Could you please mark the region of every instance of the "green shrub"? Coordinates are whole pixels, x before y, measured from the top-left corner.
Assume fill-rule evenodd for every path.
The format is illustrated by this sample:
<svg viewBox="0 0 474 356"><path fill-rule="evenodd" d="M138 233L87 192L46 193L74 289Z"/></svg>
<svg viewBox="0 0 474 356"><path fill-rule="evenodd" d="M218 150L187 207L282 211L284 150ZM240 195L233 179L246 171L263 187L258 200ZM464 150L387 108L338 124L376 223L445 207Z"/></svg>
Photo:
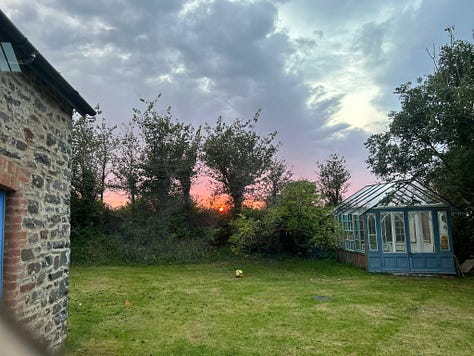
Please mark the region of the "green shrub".
<svg viewBox="0 0 474 356"><path fill-rule="evenodd" d="M124 245L122 239L116 235L107 235L98 231L92 227L88 227L81 229L73 229L71 232L71 262L78 264L103 264L107 265L112 264L120 264L125 262L124 249Z"/></svg>
<svg viewBox="0 0 474 356"><path fill-rule="evenodd" d="M276 254L293 254L301 256L332 256L337 242L334 220L328 209L324 207L322 201L316 191L316 187L313 183L306 181L296 181L287 184L275 204L265 209L244 211L231 223L232 233L230 238L231 250L237 254L245 254L256 253L269 255ZM321 252L315 254L315 249Z"/></svg>
<svg viewBox="0 0 474 356"><path fill-rule="evenodd" d="M241 213L231 224L235 232L230 236L229 241L231 247L231 251L236 254L249 254L253 251L251 250L256 246L258 235L262 233L261 222L251 217L247 217Z"/></svg>

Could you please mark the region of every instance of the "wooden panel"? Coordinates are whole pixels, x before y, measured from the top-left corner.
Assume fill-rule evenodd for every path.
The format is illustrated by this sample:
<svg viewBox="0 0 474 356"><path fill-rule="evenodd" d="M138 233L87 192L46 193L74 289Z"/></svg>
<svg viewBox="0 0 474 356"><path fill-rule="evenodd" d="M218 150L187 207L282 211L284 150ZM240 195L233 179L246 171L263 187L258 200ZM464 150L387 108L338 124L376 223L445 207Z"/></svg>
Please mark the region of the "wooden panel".
<svg viewBox="0 0 474 356"><path fill-rule="evenodd" d="M369 255L368 258L368 271L371 272L381 272L382 270L382 261L380 256L376 255Z"/></svg>
<svg viewBox="0 0 474 356"><path fill-rule="evenodd" d="M367 259L365 254L358 252L350 251L339 249L336 254L337 261L341 263L350 264L360 268L367 269Z"/></svg>
<svg viewBox="0 0 474 356"><path fill-rule="evenodd" d="M439 259L436 257L429 256L431 257L425 257L425 262L426 268L431 269L438 269L440 266Z"/></svg>
<svg viewBox="0 0 474 356"><path fill-rule="evenodd" d="M440 259L441 265L441 272L446 273L455 273L454 260L453 256L451 255L447 255L449 256L441 256L441 261Z"/></svg>
<svg viewBox="0 0 474 356"><path fill-rule="evenodd" d="M383 257L383 271L388 272L409 272L409 267L408 258L407 254L401 253L384 253L382 259Z"/></svg>
<svg viewBox="0 0 474 356"><path fill-rule="evenodd" d="M417 253L411 255L411 272L442 272L442 268L441 270L439 255L435 253Z"/></svg>

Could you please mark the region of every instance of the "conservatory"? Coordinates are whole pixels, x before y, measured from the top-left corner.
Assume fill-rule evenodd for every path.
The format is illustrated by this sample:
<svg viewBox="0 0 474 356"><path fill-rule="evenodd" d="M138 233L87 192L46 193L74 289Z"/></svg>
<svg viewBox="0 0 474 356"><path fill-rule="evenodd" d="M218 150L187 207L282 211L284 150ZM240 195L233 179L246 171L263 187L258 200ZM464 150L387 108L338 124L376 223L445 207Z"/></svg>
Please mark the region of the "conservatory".
<svg viewBox="0 0 474 356"><path fill-rule="evenodd" d="M391 183L375 184L366 186L345 200L335 208L334 213L336 220L340 222L343 231L340 237L340 247L337 253L338 262L349 263L366 269L370 272L435 274L456 274L452 247L451 224L451 205L435 192L417 182L389 182Z"/></svg>

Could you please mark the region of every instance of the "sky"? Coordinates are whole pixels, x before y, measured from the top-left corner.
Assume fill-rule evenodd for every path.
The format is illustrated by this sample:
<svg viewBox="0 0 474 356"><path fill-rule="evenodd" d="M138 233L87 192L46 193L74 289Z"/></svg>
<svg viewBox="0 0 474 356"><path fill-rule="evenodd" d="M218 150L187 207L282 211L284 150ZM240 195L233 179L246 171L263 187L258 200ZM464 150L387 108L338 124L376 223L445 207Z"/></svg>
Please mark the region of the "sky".
<svg viewBox="0 0 474 356"><path fill-rule="evenodd" d="M208 123L212 126L220 115L229 123L236 118L250 119L258 109L263 110L256 129L262 136L277 130L277 140L281 142L279 156L292 166L295 178L316 179L317 162L325 162L333 152L343 157L352 176L349 194L377 180L365 163L368 156L364 143L370 135L387 129L389 112L400 108L394 89L401 84L433 72L433 62L426 50L438 51L440 46L450 40L444 28L454 25L456 38L472 41L474 25L474 0L328 0L262 1L192 0L188 1L168 0L85 0L81 1L55 0L2 0L1 8L29 40L92 106L99 104L108 123L120 125L130 120L133 107L142 108L140 98L151 100L161 93L157 111L164 111L170 105L174 118L197 126Z"/></svg>

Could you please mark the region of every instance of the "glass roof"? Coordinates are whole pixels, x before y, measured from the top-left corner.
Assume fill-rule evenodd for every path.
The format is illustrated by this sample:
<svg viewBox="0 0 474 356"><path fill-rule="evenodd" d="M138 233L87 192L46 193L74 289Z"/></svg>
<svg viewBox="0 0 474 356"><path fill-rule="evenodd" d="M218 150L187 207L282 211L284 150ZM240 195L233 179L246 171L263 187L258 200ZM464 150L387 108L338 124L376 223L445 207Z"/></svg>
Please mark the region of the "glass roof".
<svg viewBox="0 0 474 356"><path fill-rule="evenodd" d="M418 182L400 181L396 182L380 183L366 186L346 199L334 209L334 215L350 214L355 213L362 214L371 209L378 207L418 206L450 206L449 203L436 193Z"/></svg>

